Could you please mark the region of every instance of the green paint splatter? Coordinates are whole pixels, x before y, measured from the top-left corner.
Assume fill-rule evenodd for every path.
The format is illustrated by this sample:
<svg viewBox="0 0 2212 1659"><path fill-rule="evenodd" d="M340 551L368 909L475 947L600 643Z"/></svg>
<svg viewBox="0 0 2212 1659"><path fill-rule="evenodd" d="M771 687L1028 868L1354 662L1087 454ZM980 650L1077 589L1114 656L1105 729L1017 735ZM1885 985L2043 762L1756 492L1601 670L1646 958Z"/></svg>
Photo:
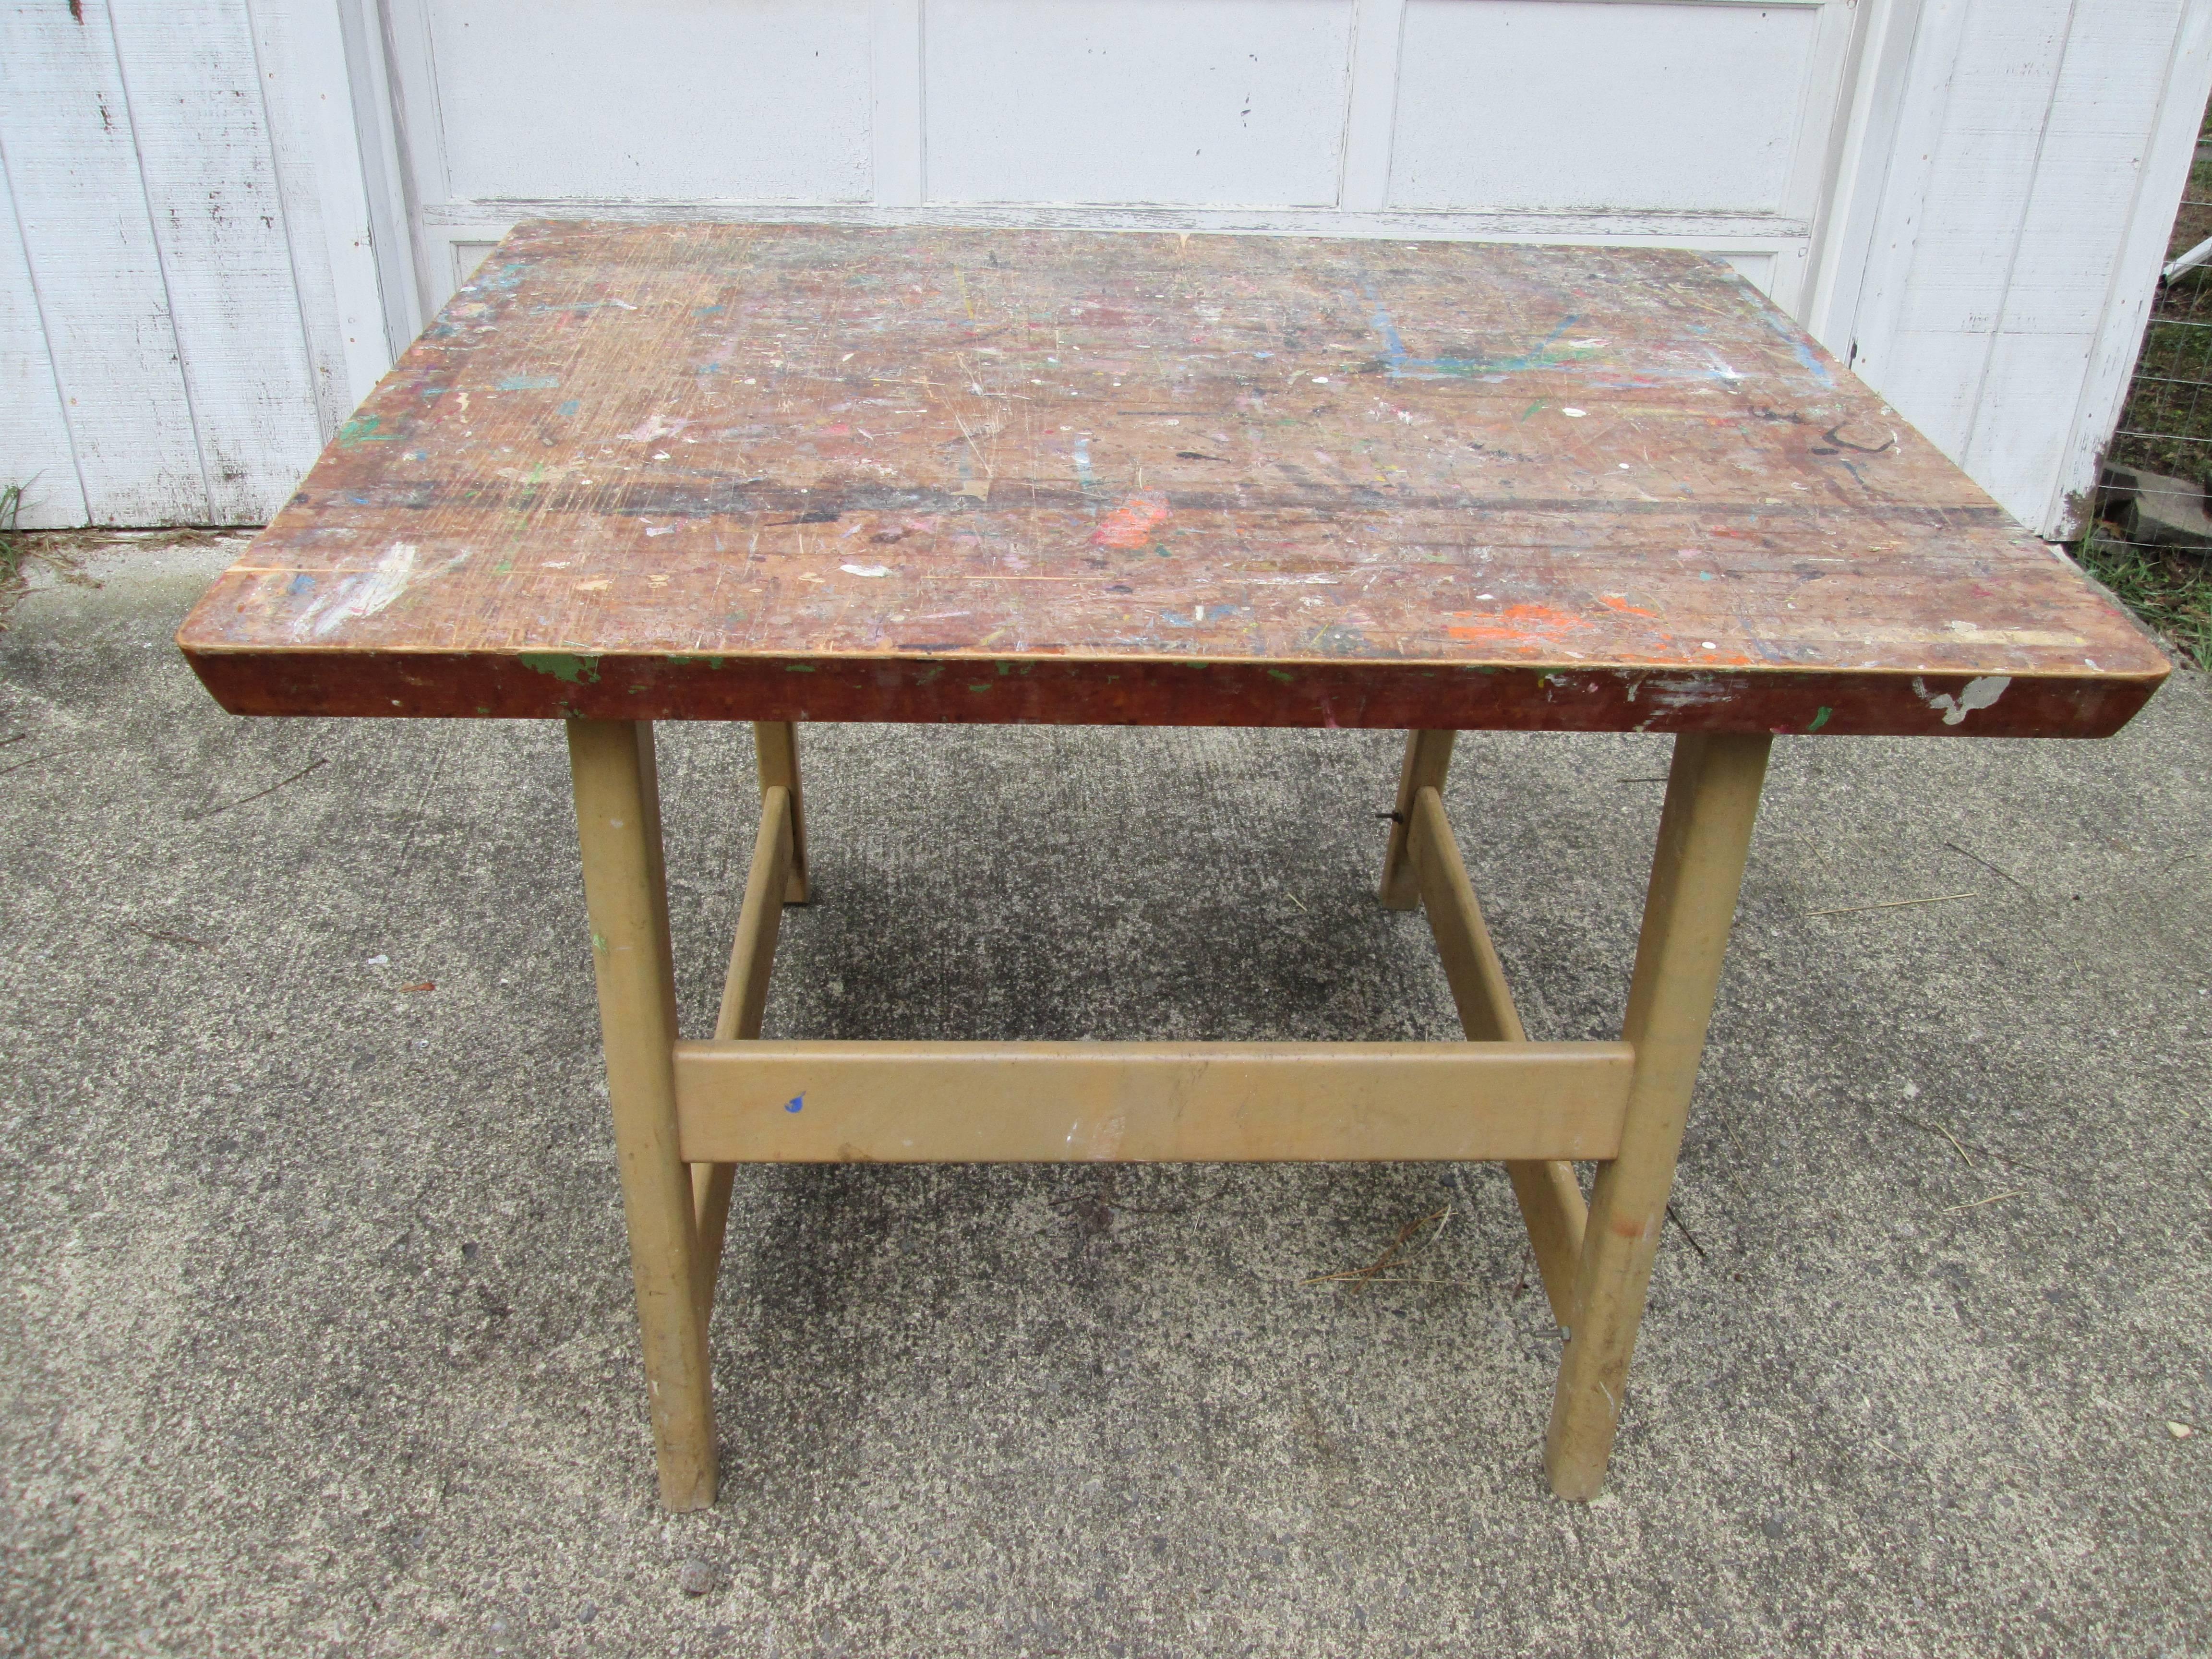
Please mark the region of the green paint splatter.
<svg viewBox="0 0 2212 1659"><path fill-rule="evenodd" d="M494 568L495 574L510 573L513 568L513 563L511 560L504 560L495 565Z"/></svg>
<svg viewBox="0 0 2212 1659"><path fill-rule="evenodd" d="M787 665L786 672L796 673L812 673L817 671L816 665L811 664L795 663Z"/></svg>
<svg viewBox="0 0 2212 1659"><path fill-rule="evenodd" d="M1832 713L1832 708L1822 706L1818 710L1816 715L1807 729L1808 733L1818 732L1827 723Z"/></svg>
<svg viewBox="0 0 2212 1659"><path fill-rule="evenodd" d="M380 416L373 415L356 415L342 424L336 435L337 443L343 447L350 447L366 441L385 441L399 440L401 434L380 432Z"/></svg>
<svg viewBox="0 0 2212 1659"><path fill-rule="evenodd" d="M988 692L994 689L992 683L986 683L970 684L968 689L973 693L981 693Z"/></svg>
<svg viewBox="0 0 2212 1659"><path fill-rule="evenodd" d="M1520 418L1524 422L1546 406L1544 400L1539 400L1529 405Z"/></svg>
<svg viewBox="0 0 2212 1659"><path fill-rule="evenodd" d="M1291 672L1280 670L1267 670L1267 673L1270 677L1284 683L1295 683L1295 675Z"/></svg>
<svg viewBox="0 0 2212 1659"><path fill-rule="evenodd" d="M592 942L595 951L604 953L609 950L608 943L604 935L594 930L591 935Z"/></svg>
<svg viewBox="0 0 2212 1659"><path fill-rule="evenodd" d="M599 679L599 656L562 652L522 652L518 659L527 668L550 675L567 684L576 684L596 682Z"/></svg>

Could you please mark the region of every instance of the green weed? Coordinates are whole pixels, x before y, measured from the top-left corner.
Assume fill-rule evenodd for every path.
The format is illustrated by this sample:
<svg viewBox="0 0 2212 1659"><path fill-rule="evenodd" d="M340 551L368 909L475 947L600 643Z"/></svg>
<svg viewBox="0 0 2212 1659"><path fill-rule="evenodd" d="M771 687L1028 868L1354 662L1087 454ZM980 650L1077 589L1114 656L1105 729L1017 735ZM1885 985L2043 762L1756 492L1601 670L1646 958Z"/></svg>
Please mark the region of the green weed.
<svg viewBox="0 0 2212 1659"><path fill-rule="evenodd" d="M2204 555L2153 548L2110 538L2105 526L2098 526L2072 550L2076 561L2172 647L2186 665L2212 671L2212 559Z"/></svg>

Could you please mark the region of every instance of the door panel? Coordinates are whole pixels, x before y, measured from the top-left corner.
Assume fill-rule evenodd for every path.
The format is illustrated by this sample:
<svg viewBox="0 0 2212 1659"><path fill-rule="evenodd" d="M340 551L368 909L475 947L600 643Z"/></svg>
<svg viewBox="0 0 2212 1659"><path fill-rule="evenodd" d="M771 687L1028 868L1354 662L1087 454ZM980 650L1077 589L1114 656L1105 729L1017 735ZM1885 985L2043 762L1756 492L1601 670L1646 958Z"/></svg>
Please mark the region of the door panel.
<svg viewBox="0 0 2212 1659"><path fill-rule="evenodd" d="M928 199L938 202L1127 203L1334 206L1338 196L1340 138L1352 36L1352 0L939 0L927 11L926 95Z"/></svg>
<svg viewBox="0 0 2212 1659"><path fill-rule="evenodd" d="M1792 167L1813 85L1820 23L1817 7L1559 3L1555 0L1412 0L1405 18L1389 201L1395 207L1594 208L1782 213L1791 210Z"/></svg>
<svg viewBox="0 0 2212 1659"><path fill-rule="evenodd" d="M800 0L730 5L722 0L655 0L617 5L599 0L439 0L428 12L445 179L454 197L633 197L770 201L863 202L870 195L868 12L865 5Z"/></svg>

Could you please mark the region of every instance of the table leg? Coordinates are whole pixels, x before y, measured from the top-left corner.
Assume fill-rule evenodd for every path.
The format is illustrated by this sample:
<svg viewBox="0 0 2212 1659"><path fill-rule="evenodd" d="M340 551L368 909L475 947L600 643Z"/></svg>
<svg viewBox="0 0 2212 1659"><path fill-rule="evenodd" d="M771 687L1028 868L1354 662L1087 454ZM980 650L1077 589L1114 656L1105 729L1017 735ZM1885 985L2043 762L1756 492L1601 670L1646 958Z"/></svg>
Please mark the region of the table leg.
<svg viewBox="0 0 2212 1659"><path fill-rule="evenodd" d="M1557 1382L1546 1450L1547 1472L1559 1497L1587 1501L1601 1490L1624 1395L1626 1373L1634 1346L1743 872L1771 744L1765 735L1686 734L1676 739L1623 1032L1636 1055L1620 1155L1600 1167L1590 1198L1570 1329Z"/></svg>
<svg viewBox="0 0 2212 1659"><path fill-rule="evenodd" d="M1415 804L1421 788L1434 788L1441 795L1449 765L1455 733L1450 730L1408 732L1380 890L1380 900L1387 908L1410 910L1420 902L1419 887L1411 851Z"/></svg>
<svg viewBox="0 0 2212 1659"><path fill-rule="evenodd" d="M764 798L771 788L782 787L789 792L793 843L791 866L784 896L786 903L809 902L810 888L795 725L788 722L754 722L753 728L756 744L758 781Z"/></svg>
<svg viewBox="0 0 2212 1659"><path fill-rule="evenodd" d="M678 1511L711 1507L716 1486L716 1449L704 1307L697 1292L698 1269L691 1178L678 1152L672 1048L678 1034L652 724L570 720L568 732L609 1089L663 1504Z"/></svg>

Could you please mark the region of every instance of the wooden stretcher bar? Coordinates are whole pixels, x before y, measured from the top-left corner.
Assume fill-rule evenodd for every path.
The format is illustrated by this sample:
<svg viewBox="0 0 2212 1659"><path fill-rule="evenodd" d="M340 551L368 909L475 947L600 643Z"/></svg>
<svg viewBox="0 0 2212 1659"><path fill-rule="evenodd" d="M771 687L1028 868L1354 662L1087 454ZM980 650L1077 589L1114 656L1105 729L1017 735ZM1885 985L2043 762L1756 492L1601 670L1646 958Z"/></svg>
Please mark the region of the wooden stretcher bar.
<svg viewBox="0 0 2212 1659"><path fill-rule="evenodd" d="M697 1162L936 1162L1465 1160L1611 1158L1617 1148L1633 1052L1620 1043L1234 1043L928 1042L708 1042L675 1045L678 1136L684 1158Z"/></svg>

